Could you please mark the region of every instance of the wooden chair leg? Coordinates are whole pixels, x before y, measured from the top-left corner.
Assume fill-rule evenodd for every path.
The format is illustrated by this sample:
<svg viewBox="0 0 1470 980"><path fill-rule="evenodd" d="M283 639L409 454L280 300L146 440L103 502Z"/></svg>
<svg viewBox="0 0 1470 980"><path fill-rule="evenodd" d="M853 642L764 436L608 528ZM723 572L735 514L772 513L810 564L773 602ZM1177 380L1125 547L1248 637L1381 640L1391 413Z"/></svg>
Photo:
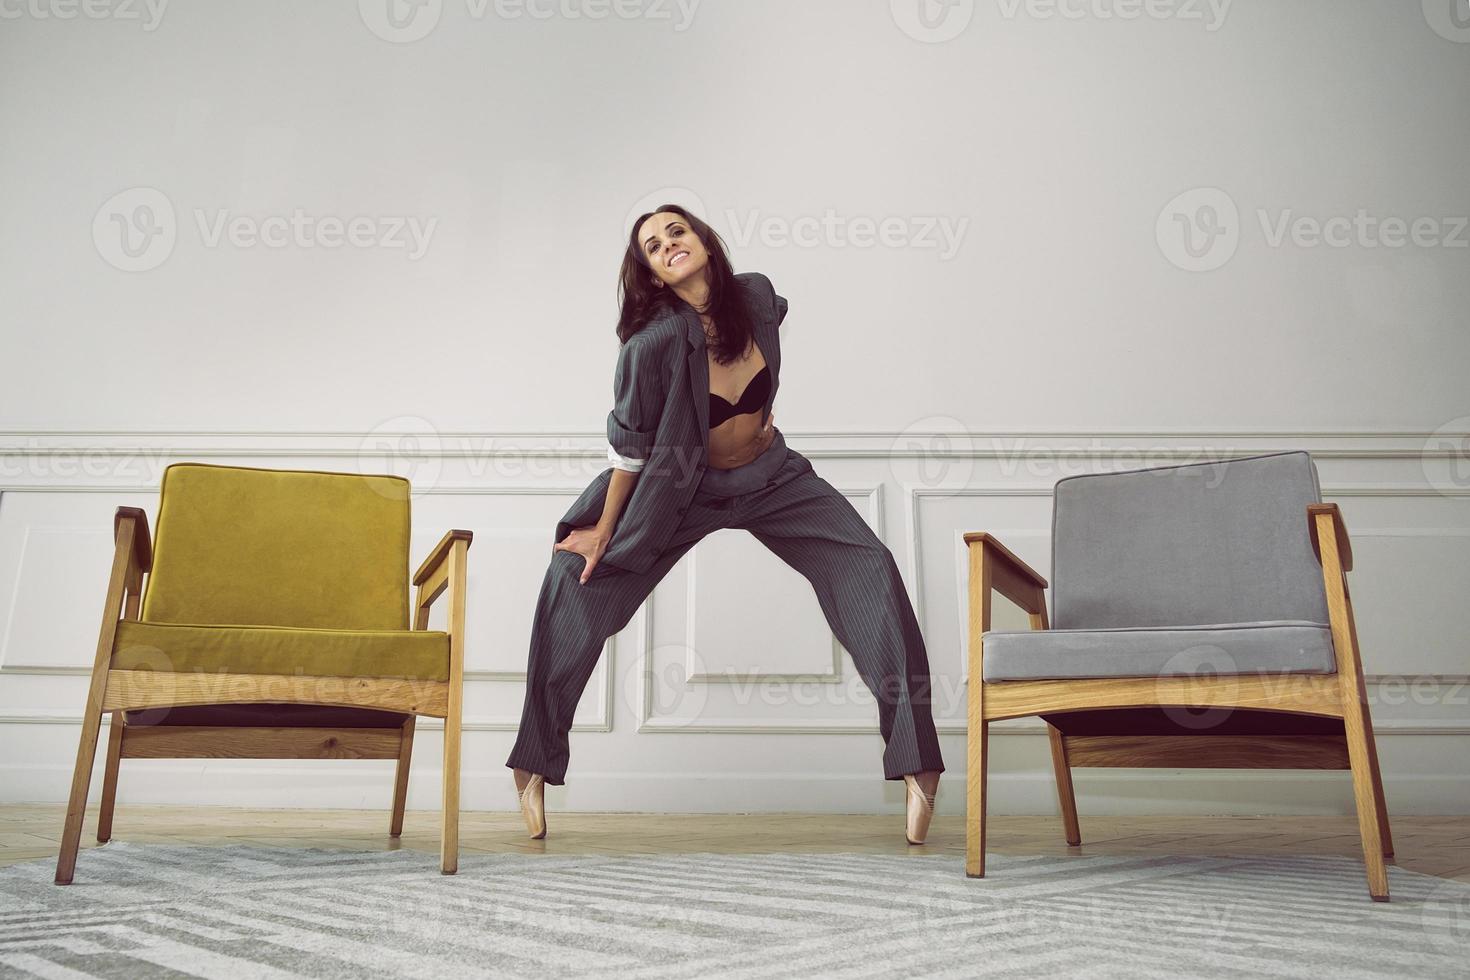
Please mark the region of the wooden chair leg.
<svg viewBox="0 0 1470 980"><path fill-rule="evenodd" d="M987 755L988 744L988 723L982 720L977 727L972 727L968 738L969 752L967 780L966 853L965 870L968 877L977 878L984 877L985 869ZM978 680L972 680L971 684L978 684Z"/></svg>
<svg viewBox="0 0 1470 980"><path fill-rule="evenodd" d="M449 655L448 696L444 724L442 826L441 835L441 871L445 874L457 874L459 815L461 743L466 596L467 587L466 558L468 538L453 541L447 556L446 578L449 597L448 621Z"/></svg>
<svg viewBox="0 0 1470 980"><path fill-rule="evenodd" d="M1374 901L1389 901L1387 876L1384 858L1384 838L1378 817L1378 805L1375 798L1373 771L1373 750L1360 721L1355 725L1350 705L1345 726L1361 840L1370 895Z"/></svg>
<svg viewBox="0 0 1470 980"><path fill-rule="evenodd" d="M1365 708L1364 718L1366 740L1369 751L1368 756L1371 770L1372 784L1377 820L1380 834L1382 853L1385 859L1393 858L1394 850L1378 758L1371 722Z"/></svg>
<svg viewBox="0 0 1470 980"><path fill-rule="evenodd" d="M399 758L397 762L393 803L390 827L390 837L397 838L401 836L405 812L412 749L416 720L415 716L409 716L403 724L401 730Z"/></svg>
<svg viewBox="0 0 1470 980"><path fill-rule="evenodd" d="M104 778L97 830L97 842L107 843L111 837L123 738L123 723L122 712L112 712L109 727L109 740L104 773Z"/></svg>
<svg viewBox="0 0 1470 980"><path fill-rule="evenodd" d="M143 573L138 557L138 541L143 541L141 548L146 551L146 530L140 530L138 523L141 511L130 515L120 508L114 523L115 550L90 683L81 721L78 749L58 856L55 881L59 885L69 884L73 878L108 684L108 675L119 616L123 614L126 601L128 615L134 615Z"/></svg>
<svg viewBox="0 0 1470 980"><path fill-rule="evenodd" d="M457 874L458 861L461 719L457 704L452 704L449 716L445 719L444 736L444 774L441 843L441 873L446 874ZM459 700L451 693L451 703Z"/></svg>
<svg viewBox="0 0 1470 980"><path fill-rule="evenodd" d="M1370 895L1374 901L1389 901L1385 855L1393 851L1384 817L1386 813L1378 771L1376 747L1367 700L1350 601L1344 585L1341 594L1328 593L1329 613L1335 625L1346 624L1345 663L1347 671L1339 669L1342 685L1344 729L1354 787L1354 794ZM1334 643L1338 642L1340 629L1334 628Z"/></svg>
<svg viewBox="0 0 1470 980"><path fill-rule="evenodd" d="M1309 519L1322 571L1342 702L1345 741L1347 746L1369 892L1374 901L1390 900L1384 856L1393 849L1386 825L1379 817L1386 814L1376 762L1376 752L1353 613L1345 575L1352 566L1350 548L1344 561L1345 534L1335 504L1308 506Z"/></svg>
<svg viewBox="0 0 1470 980"><path fill-rule="evenodd" d="M1068 755L1062 733L1052 725L1048 724L1048 732L1059 800L1066 841L1070 846L1077 846L1081 843L1078 817Z"/></svg>
<svg viewBox="0 0 1470 980"><path fill-rule="evenodd" d="M1365 700L1360 698L1361 710L1361 721L1365 736L1371 772L1374 803L1381 840L1381 850L1384 858L1391 858L1394 852L1373 727L1370 712ZM1343 600L1347 613L1348 632L1356 655L1357 649L1357 640L1354 611L1351 596L1344 587ZM1358 659L1359 671L1362 663Z"/></svg>
<svg viewBox="0 0 1470 980"><path fill-rule="evenodd" d="M100 731L102 698L89 698L83 717L76 760L56 869L55 883L60 885L69 884L73 879L82 830L93 765Z"/></svg>

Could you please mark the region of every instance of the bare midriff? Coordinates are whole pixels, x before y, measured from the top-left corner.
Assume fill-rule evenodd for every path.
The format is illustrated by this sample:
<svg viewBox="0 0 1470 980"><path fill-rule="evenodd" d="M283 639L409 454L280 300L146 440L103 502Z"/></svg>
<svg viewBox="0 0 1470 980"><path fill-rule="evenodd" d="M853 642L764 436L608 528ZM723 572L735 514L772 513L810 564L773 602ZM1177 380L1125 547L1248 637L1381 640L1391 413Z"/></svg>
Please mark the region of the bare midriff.
<svg viewBox="0 0 1470 980"><path fill-rule="evenodd" d="M765 416L763 410L732 416L719 425L709 429L708 466L717 469L727 469L753 462L769 444L771 438L762 435ZM763 354L752 339L751 351L745 359L721 366L709 357L710 391L734 404L750 382L767 364Z"/></svg>

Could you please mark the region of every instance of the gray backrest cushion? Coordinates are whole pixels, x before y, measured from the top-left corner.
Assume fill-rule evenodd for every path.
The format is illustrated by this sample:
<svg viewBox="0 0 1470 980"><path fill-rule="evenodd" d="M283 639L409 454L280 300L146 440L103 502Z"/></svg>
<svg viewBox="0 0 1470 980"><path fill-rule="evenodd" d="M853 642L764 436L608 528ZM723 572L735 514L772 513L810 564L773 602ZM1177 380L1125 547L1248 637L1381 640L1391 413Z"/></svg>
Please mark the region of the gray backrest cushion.
<svg viewBox="0 0 1470 980"><path fill-rule="evenodd" d="M1285 620L1328 622L1322 574L1311 547L1306 507L1321 498L1315 465L1306 452L1289 452L1205 463L1069 477L1055 484L1053 520L1053 627L1063 629L1200 625Z"/></svg>

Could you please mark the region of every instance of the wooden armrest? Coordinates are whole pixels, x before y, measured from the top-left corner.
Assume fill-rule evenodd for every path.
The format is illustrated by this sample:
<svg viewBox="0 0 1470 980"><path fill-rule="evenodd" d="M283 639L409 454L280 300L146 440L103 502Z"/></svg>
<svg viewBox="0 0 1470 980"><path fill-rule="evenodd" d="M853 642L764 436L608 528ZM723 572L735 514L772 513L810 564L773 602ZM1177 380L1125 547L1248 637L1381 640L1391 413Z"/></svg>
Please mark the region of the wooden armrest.
<svg viewBox="0 0 1470 980"><path fill-rule="evenodd" d="M968 546L978 542L984 543L988 551L1009 565L1011 569L1024 577L1037 587L1043 589L1048 587L1047 580L1014 554L995 537L987 532L965 532L964 540Z"/></svg>
<svg viewBox="0 0 1470 980"><path fill-rule="evenodd" d="M448 532L423 562L413 577L412 584L416 586L420 585L434 574L438 567L446 558L453 543L457 540L465 540L467 548L472 541L473 536L471 531L455 529Z"/></svg>
<svg viewBox="0 0 1470 980"><path fill-rule="evenodd" d="M973 556L977 547L988 570L990 589L999 593L1025 610L1034 617L1045 617L1045 599L1046 579L1020 559L992 535L986 532L966 532L964 539ZM988 612L985 626L988 630Z"/></svg>
<svg viewBox="0 0 1470 980"><path fill-rule="evenodd" d="M1308 505L1307 510L1310 537L1313 549L1320 564L1322 560L1317 517L1321 515L1327 515L1332 519L1337 550L1342 570L1346 572L1352 570L1352 557L1351 546L1344 520L1336 503L1314 503Z"/></svg>
<svg viewBox="0 0 1470 980"><path fill-rule="evenodd" d="M121 506L116 509L114 520L114 538L115 542L124 519L134 520L133 543L133 557L140 572L151 572L152 552L146 511L135 507Z"/></svg>

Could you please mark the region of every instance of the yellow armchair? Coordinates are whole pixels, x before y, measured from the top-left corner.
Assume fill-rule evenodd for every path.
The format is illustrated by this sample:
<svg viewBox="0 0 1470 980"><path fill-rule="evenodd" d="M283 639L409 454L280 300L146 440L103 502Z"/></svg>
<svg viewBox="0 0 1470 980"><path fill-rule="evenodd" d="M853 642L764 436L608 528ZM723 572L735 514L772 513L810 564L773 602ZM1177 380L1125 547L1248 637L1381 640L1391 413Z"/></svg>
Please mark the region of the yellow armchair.
<svg viewBox="0 0 1470 980"><path fill-rule="evenodd" d="M118 770L122 758L352 758L397 760L390 835L401 834L416 716L444 718L444 763L441 871L457 872L466 564L471 532L452 529L409 579L410 483L401 477L179 463L164 470L155 542L150 543L146 513L120 506L114 518L115 552L55 876L58 885L72 881L103 712L112 715L97 840L110 840ZM430 606L448 592L448 629L428 630Z"/></svg>

